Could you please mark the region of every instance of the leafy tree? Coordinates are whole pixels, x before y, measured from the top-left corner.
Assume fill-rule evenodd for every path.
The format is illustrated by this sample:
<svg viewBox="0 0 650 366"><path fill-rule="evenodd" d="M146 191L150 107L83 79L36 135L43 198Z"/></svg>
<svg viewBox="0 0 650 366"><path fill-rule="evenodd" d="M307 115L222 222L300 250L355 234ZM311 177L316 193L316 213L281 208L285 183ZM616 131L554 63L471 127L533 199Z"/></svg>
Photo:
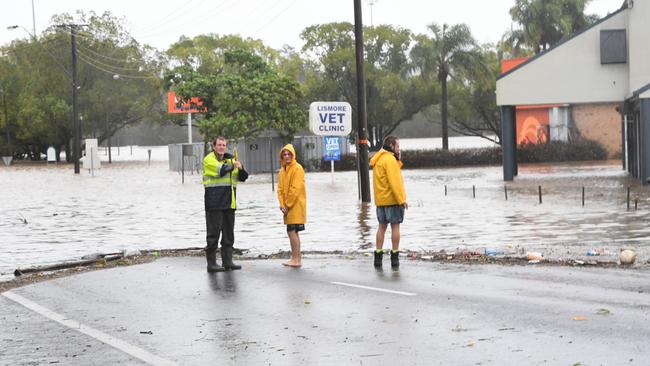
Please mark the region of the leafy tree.
<svg viewBox="0 0 650 366"><path fill-rule="evenodd" d="M537 54L546 50L564 38L590 25L599 18L595 15L585 15L586 5L592 0L516 0L514 5L510 10L511 17L520 27L504 34L504 40L507 44L518 45L513 49L516 51L521 49L522 44Z"/></svg>
<svg viewBox="0 0 650 366"><path fill-rule="evenodd" d="M364 29L365 71L367 93L368 133L372 151L382 146L383 138L395 130L399 124L432 102L435 86L416 77L410 72L412 68L408 55L408 51L412 44L413 36L409 30L384 25ZM309 100L348 101L352 106L355 114L357 97L356 82L356 69L353 25L349 23L331 23L307 27L300 35L305 42L303 52L308 59L307 64L312 66L307 74L306 82Z"/></svg>
<svg viewBox="0 0 650 366"><path fill-rule="evenodd" d="M501 128L500 111L496 104L496 78L500 75L501 69L500 61L497 50L489 44L482 46L479 52L478 65L471 68L465 68L460 71L451 85L452 91L450 101L450 118L452 122L450 126L451 130L462 135L481 137L501 145Z"/></svg>
<svg viewBox="0 0 650 366"><path fill-rule="evenodd" d="M427 80L435 79L439 83L441 92L442 145L443 149L448 150L448 106L449 100L447 84L449 78L454 76L456 72L480 65L476 61L478 57L477 45L468 27L464 24L449 26L445 24L441 27L433 22L428 28L432 34L431 38L424 35L417 36L417 42L411 52L415 70Z"/></svg>
<svg viewBox="0 0 650 366"><path fill-rule="evenodd" d="M101 142L123 127L155 116L162 106L159 73L161 67L160 56L152 48L140 45L131 38L120 20L107 13L102 14L78 12L76 18L68 14L56 15L51 22L56 24L82 23L88 25L78 29L77 45L79 109L82 119L82 134L97 136ZM16 142L22 154L37 160L49 145L56 147L57 155L65 147L68 162L72 159L70 144L72 133L71 109L72 105L70 39L69 28L52 26L37 37L30 37L30 41L16 41L5 47L0 57L3 63L11 67L14 80L10 83L8 95L15 110L10 110Z"/></svg>
<svg viewBox="0 0 650 366"><path fill-rule="evenodd" d="M170 78L178 95L187 101L192 97L198 97L205 109L204 116L199 122L199 128L207 142L210 137L221 135L234 139L245 137L254 137L264 130L273 129L290 138L298 129L305 127L306 117L306 109L302 87L295 81L274 71L261 57L246 50L235 50L224 52L224 63L220 72L207 74L184 67L179 67L172 71Z"/></svg>

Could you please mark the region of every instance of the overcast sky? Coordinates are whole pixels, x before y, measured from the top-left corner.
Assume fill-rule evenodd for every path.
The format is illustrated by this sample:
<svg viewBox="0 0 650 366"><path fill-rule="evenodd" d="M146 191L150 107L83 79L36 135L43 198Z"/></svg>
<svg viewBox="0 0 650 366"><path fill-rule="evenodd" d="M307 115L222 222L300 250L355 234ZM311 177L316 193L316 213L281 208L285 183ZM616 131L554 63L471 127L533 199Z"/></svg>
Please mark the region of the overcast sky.
<svg viewBox="0 0 650 366"><path fill-rule="evenodd" d="M278 49L286 44L297 48L303 46L298 35L308 25L342 21L354 22L353 0L154 0L33 0L37 34L48 26L52 15L63 13L73 13L78 9L100 13L110 11L113 15L125 18L128 29L136 40L164 50L182 35L193 36L206 33L233 34L261 39L268 45ZM498 41L503 33L511 27L511 21L508 11L515 0L362 0L364 25L390 24L407 28L417 33L426 32L426 26L432 22L449 24L466 23L470 27L475 38L481 43ZM32 32L32 0L0 0L3 5L0 15L0 44L5 44L14 39L28 37L24 29L7 30L7 26L20 25ZM624 0L592 0L587 12L604 16L619 9Z"/></svg>

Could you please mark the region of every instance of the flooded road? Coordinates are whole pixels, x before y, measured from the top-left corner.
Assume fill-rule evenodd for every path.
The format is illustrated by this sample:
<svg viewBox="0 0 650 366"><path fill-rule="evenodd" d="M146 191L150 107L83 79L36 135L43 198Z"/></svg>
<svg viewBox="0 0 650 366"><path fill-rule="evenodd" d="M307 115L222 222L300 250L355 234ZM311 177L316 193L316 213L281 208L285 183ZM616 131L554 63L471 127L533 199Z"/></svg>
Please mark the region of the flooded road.
<svg viewBox="0 0 650 366"><path fill-rule="evenodd" d="M647 189L627 177L617 162L601 162L584 165L565 164L521 166L518 179L507 184L508 196L506 201L501 167L405 170L404 177L410 207L402 227L402 249L416 251L499 248L507 252L538 250L550 258L581 257L590 249L603 248L613 253L624 245L638 249L639 261L646 261L650 252L650 195ZM0 281L10 278L14 269L78 259L85 254L118 252L123 250L201 247L205 245L205 229L203 205L203 188L197 175L186 176L184 185L179 174L168 170L165 152L155 151L151 163L135 160L106 164L92 177L86 170L76 177L70 165L20 165L0 168L0 188L3 198L0 207ZM357 251L372 248L377 225L374 207L358 203L357 172L336 172L333 181L330 173L307 173L308 215L307 230L301 234L304 251ZM238 187L238 207L235 232L235 247L250 250L251 255L290 249L269 174L252 176ZM631 186L631 209L627 209L627 186ZM582 187L585 187L586 204L582 207ZM539 204L538 189L541 184L543 204Z"/></svg>

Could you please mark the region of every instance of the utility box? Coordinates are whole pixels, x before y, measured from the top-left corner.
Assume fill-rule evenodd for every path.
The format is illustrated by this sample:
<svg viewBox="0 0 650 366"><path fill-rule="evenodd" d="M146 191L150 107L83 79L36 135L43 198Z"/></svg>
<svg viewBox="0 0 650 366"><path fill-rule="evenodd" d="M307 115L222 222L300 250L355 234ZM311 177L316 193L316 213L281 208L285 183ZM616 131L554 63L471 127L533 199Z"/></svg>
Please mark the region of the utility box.
<svg viewBox="0 0 650 366"><path fill-rule="evenodd" d="M100 169L101 165L98 152L98 139L85 139L85 155L82 160L83 160L83 169L93 170L96 169Z"/></svg>
<svg viewBox="0 0 650 366"><path fill-rule="evenodd" d="M56 162L56 152L54 148L55 147L50 146L47 150L47 163Z"/></svg>

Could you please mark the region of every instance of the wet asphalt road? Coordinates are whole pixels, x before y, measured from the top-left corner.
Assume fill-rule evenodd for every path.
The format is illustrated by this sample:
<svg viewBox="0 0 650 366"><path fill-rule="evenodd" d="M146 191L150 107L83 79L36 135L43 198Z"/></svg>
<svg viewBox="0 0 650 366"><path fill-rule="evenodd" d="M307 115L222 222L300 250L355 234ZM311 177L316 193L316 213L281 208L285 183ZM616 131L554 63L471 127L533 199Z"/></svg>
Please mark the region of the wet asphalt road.
<svg viewBox="0 0 650 366"><path fill-rule="evenodd" d="M372 269L370 258L350 259L334 257L306 258L302 270L283 268L278 260L243 261L244 271L207 274L201 257L164 258L149 264L91 272L32 285L0 294L0 365L143 365L270 365L417 365L574 365L649 365L650 355L647 345L650 334L650 274L649 270L485 265L456 265L403 260L400 272L392 272L386 260L383 272Z"/></svg>

